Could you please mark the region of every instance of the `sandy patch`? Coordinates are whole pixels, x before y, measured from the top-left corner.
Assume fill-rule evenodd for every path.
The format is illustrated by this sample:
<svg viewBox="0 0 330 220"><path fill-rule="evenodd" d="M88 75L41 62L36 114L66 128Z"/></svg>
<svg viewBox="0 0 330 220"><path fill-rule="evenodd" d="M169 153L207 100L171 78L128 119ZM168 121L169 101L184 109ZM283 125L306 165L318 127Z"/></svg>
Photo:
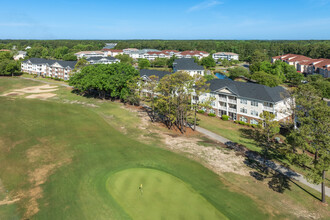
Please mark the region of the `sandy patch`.
<svg viewBox="0 0 330 220"><path fill-rule="evenodd" d="M217 174L220 174L226 172L230 172L235 173L240 175L249 176L249 171L252 171L244 163L245 159L243 156L239 156L233 151L227 150L223 148L212 146L207 147L199 145L198 142L203 141L200 139L192 136L175 135L168 133L158 132L160 130L150 129L152 123L149 117L146 112L141 109L132 108L126 107L126 109L132 112L137 112L138 116L140 117L141 121L138 126L139 129L147 129L151 133L157 133L163 140L165 147L173 151L187 153L190 158L195 159L203 163L203 165L207 167Z"/></svg>
<svg viewBox="0 0 330 220"><path fill-rule="evenodd" d="M30 99L45 99L53 97L57 95L53 93L50 93L58 90L57 87L59 86L51 86L47 84L48 85L36 86L28 87L20 89L16 89L10 92L6 93L0 96L21 96L27 94L32 94L25 97L27 98Z"/></svg>
<svg viewBox="0 0 330 220"><path fill-rule="evenodd" d="M27 87L22 89L18 89L14 90L14 92L31 93L44 93L56 91L58 86L51 86L47 84L48 85L39 86Z"/></svg>
<svg viewBox="0 0 330 220"><path fill-rule="evenodd" d="M40 94L35 94L26 96L25 98L30 99L44 99L51 98L56 96L56 94L52 93L44 93Z"/></svg>

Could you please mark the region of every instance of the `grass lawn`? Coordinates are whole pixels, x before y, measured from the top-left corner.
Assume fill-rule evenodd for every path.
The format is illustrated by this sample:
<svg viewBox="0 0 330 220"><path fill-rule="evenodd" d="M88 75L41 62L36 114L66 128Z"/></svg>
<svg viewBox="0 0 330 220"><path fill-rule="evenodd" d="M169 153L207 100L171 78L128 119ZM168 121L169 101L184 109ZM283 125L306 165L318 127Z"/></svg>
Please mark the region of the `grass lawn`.
<svg viewBox="0 0 330 220"><path fill-rule="evenodd" d="M209 130L228 139L232 141L246 146L248 149L259 152L261 150L260 148L256 146L256 142L252 139L249 138L244 135L244 131L245 131L252 128L235 124L231 121L224 121L218 118L206 116L202 114L198 114L198 118L200 119L199 124L199 126Z"/></svg>
<svg viewBox="0 0 330 220"><path fill-rule="evenodd" d="M243 219L249 216L254 219L267 219L276 216L243 192L234 190L229 186L223 183L216 174L194 161L159 147L159 140L146 144L137 141L135 137L143 132L135 127L140 121L134 114L121 108L121 104L89 99L77 96L78 104L64 103L64 99L72 101L74 95L66 88L61 88L57 91L58 97L47 100L30 100L23 98L0 97L1 108L0 121L0 178L4 189L0 198L7 196L12 197L18 196L20 200L12 205L0 205L0 219L16 218L50 219L129 219L138 215L131 209L127 208L127 203L123 204L123 198L119 199L116 193L121 190L115 187L113 192L108 190L112 177L116 177L118 181L123 181L124 176L118 176L122 170L130 170L136 168L150 168L156 173L147 173L148 178L152 181L158 178L162 181L169 181L170 185L177 184L180 192L175 196L189 196L193 205L204 207L213 213L205 213L205 210L196 208L190 212L185 213L187 203L185 199L175 201L176 208L171 209L171 215L178 216L183 219L191 219L192 213L201 213L201 216L193 216L197 218L204 216L207 220L221 216L231 219ZM0 78L0 87L3 92L20 84L29 85L36 83L21 79ZM153 184L149 192L157 192L162 184ZM148 218L148 213L144 209L139 217L144 219ZM120 132L118 127L123 125L127 128L124 132ZM99 107L89 107L86 103L93 103ZM168 204L159 203L158 210ZM164 197L164 201L171 201L171 197ZM144 189L148 189L148 180ZM163 191L160 195L165 196Z"/></svg>
<svg viewBox="0 0 330 220"><path fill-rule="evenodd" d="M110 176L107 182L107 187L110 193L129 215L134 219L179 219L183 217L189 219L194 219L198 216L199 219L228 219L198 193L188 185L177 178L164 172L152 169L138 168L133 168L117 172ZM142 184L142 188L139 189L140 184Z"/></svg>

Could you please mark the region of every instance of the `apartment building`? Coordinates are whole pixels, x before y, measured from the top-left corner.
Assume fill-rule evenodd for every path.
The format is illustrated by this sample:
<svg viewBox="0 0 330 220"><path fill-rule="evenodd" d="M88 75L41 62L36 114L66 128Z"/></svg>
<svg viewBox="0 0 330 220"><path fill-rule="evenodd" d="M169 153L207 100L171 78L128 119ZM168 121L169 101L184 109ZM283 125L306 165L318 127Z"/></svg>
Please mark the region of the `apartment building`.
<svg viewBox="0 0 330 220"><path fill-rule="evenodd" d="M176 59L173 63L173 71L174 73L178 71L183 71L188 73L192 76L197 74L200 75L204 75L205 71L203 66L196 64L194 58L179 58L181 59Z"/></svg>
<svg viewBox="0 0 330 220"><path fill-rule="evenodd" d="M212 55L213 59L217 60L222 59L226 59L230 61L231 60L239 60L239 55L235 53L229 52L218 52L216 53L215 53Z"/></svg>
<svg viewBox="0 0 330 220"><path fill-rule="evenodd" d="M330 76L329 72L330 66L330 59L318 58L320 59L313 59L302 55L292 54L285 54L287 55L277 56L272 58L272 62L273 64L276 60L280 60L289 64L295 66L296 70L307 75L314 74L320 74L324 76L325 78L329 78Z"/></svg>
<svg viewBox="0 0 330 220"><path fill-rule="evenodd" d="M240 82L223 79L213 79L213 80L206 82L210 84L210 93L206 93L199 97L199 101L202 102L209 97L214 97L215 100L212 103L212 108L209 113L215 113L219 118L223 115L228 115L231 120L237 120L252 124L258 124L260 114L265 111L267 111L275 115L275 120L282 121L290 120L291 116L290 109L290 97L284 88L279 86L273 88L259 84Z"/></svg>
<svg viewBox="0 0 330 220"><path fill-rule="evenodd" d="M18 51L18 52L14 57L13 56L14 60L18 60L23 59L27 56L27 52L25 51Z"/></svg>
<svg viewBox="0 0 330 220"><path fill-rule="evenodd" d="M121 54L124 54L123 50L109 49L104 48L104 49L101 50L104 52L105 56L109 56L114 57Z"/></svg>
<svg viewBox="0 0 330 220"><path fill-rule="evenodd" d="M116 58L112 57L91 57L86 59L90 64L111 64L120 62L120 60Z"/></svg>
<svg viewBox="0 0 330 220"><path fill-rule="evenodd" d="M26 73L33 74L40 76L49 77L59 78L64 80L68 80L72 71L75 67L77 61L66 61L54 60L50 60L39 58L31 58L21 63L21 70Z"/></svg>
<svg viewBox="0 0 330 220"><path fill-rule="evenodd" d="M104 52L102 51L81 51L76 53L73 55L77 56L78 59L84 58L97 57L102 57L106 56Z"/></svg>
<svg viewBox="0 0 330 220"><path fill-rule="evenodd" d="M157 77L158 81L163 78L163 77L167 75L172 74L171 72L165 71L153 70L145 69L141 69L140 72L140 77L145 81L149 81L151 76L153 76Z"/></svg>

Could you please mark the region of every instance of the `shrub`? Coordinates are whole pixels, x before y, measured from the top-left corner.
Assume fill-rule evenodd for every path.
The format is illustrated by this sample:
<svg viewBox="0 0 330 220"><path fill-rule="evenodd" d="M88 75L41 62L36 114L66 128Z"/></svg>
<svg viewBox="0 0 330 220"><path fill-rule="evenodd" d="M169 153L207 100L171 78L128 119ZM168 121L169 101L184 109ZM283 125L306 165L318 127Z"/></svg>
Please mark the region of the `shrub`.
<svg viewBox="0 0 330 220"><path fill-rule="evenodd" d="M215 117L217 115L213 113L209 113L208 116L213 117Z"/></svg>
<svg viewBox="0 0 330 220"><path fill-rule="evenodd" d="M225 115L222 115L222 120L227 121L229 120L229 116Z"/></svg>
<svg viewBox="0 0 330 220"><path fill-rule="evenodd" d="M246 125L246 122L241 121L237 122L242 125Z"/></svg>
<svg viewBox="0 0 330 220"><path fill-rule="evenodd" d="M238 124L240 122L237 120L235 120L234 123Z"/></svg>
<svg viewBox="0 0 330 220"><path fill-rule="evenodd" d="M254 128L257 128L257 125L255 124L250 125Z"/></svg>
<svg viewBox="0 0 330 220"><path fill-rule="evenodd" d="M203 110L198 110L197 112L201 114L204 114L206 112Z"/></svg>

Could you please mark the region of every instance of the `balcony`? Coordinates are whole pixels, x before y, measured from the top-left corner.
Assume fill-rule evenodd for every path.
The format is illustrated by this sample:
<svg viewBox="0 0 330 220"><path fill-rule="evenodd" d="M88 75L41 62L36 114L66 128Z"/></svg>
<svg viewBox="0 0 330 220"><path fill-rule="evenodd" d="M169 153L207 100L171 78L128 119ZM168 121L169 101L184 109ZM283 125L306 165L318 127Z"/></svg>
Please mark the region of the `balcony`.
<svg viewBox="0 0 330 220"><path fill-rule="evenodd" d="M227 99L223 97L219 97L219 100L222 101L227 102Z"/></svg>
<svg viewBox="0 0 330 220"><path fill-rule="evenodd" d="M263 109L267 111L273 112L274 111L274 107L272 107L264 106Z"/></svg>
<svg viewBox="0 0 330 220"><path fill-rule="evenodd" d="M228 107L224 106L219 105L219 109L221 110L225 110L226 111L228 109L226 108Z"/></svg>
<svg viewBox="0 0 330 220"><path fill-rule="evenodd" d="M228 99L228 103L237 104L237 100L232 99Z"/></svg>
<svg viewBox="0 0 330 220"><path fill-rule="evenodd" d="M232 108L228 108L228 111L233 112L235 112L236 114L237 110L238 109Z"/></svg>

